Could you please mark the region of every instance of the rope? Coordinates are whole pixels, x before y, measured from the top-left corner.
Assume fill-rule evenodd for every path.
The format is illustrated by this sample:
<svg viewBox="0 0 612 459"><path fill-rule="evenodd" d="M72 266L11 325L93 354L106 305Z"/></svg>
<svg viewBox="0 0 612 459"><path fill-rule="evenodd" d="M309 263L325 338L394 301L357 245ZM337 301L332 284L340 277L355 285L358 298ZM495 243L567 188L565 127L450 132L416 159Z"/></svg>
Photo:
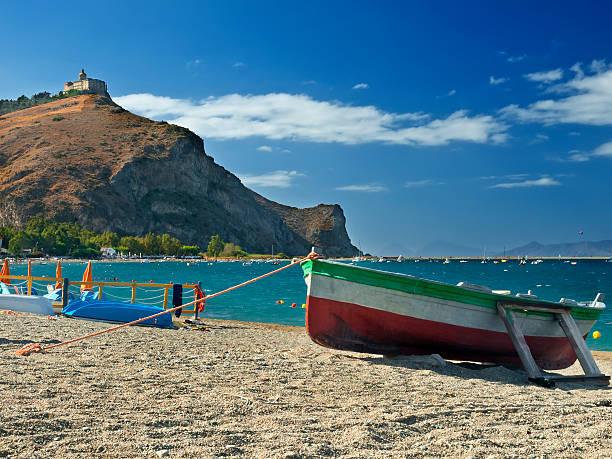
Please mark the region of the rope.
<svg viewBox="0 0 612 459"><path fill-rule="evenodd" d="M107 329L44 347L35 343L31 343L16 351L17 354L26 356L33 352L38 352L47 351L57 347L69 344L109 332L114 331L127 326L134 325L147 320L155 318L164 314L172 313L177 310L221 295L255 282L308 260L313 260L321 256L312 251L308 256L300 260L294 262L270 272L210 295L204 298L195 300L191 302L130 322L118 325Z"/></svg>
<svg viewBox="0 0 612 459"><path fill-rule="evenodd" d="M22 315L14 311L10 310L2 310L1 309L0 314L4 314L9 315L16 316L20 317Z"/></svg>

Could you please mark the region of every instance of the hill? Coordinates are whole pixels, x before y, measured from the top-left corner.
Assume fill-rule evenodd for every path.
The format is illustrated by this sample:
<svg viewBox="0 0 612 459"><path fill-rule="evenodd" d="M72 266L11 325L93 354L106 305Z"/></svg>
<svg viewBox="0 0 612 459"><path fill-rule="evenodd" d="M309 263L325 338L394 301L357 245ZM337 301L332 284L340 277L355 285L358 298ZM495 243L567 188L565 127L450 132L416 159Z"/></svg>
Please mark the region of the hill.
<svg viewBox="0 0 612 459"><path fill-rule="evenodd" d="M586 241L571 243L563 243L543 245L535 241L520 247L507 251L506 255L510 257L515 256L544 257L555 257L559 255L563 257L612 257L612 240L605 240L596 242Z"/></svg>
<svg viewBox="0 0 612 459"><path fill-rule="evenodd" d="M96 232L108 231L141 236L149 232L160 234L167 233L183 241L206 247L212 234L218 234L227 242L232 242L253 253L269 253L273 243L275 251L299 256L308 253L312 245L318 245L328 256L352 256L358 251L351 243L345 228L345 217L339 205L321 205L305 209L298 209L273 202L245 187L236 176L217 164L205 153L203 140L187 129L166 123L153 121L128 112L106 97L91 94L76 96L13 112L0 116L0 225L13 224L22 226L34 216L43 216L56 221L74 221Z"/></svg>

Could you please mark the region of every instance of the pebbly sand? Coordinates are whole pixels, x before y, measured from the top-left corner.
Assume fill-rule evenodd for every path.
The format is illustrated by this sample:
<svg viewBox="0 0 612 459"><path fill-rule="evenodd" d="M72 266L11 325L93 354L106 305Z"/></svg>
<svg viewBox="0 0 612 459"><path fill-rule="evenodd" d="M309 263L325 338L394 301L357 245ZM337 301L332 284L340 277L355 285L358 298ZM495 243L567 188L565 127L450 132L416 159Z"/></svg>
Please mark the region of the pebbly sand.
<svg viewBox="0 0 612 459"><path fill-rule="evenodd" d="M612 457L612 393L608 387L562 384L552 390L527 383L523 372L504 368L444 361L430 357L388 359L378 356L329 350L312 343L303 328L205 319L207 331L131 327L46 352L23 357L13 352L29 342L48 344L106 328L107 324L64 318L54 320L27 314L18 317L0 314L0 457L230 457L311 457L332 456L355 457ZM595 352L596 359L603 373L612 374L612 353ZM577 365L561 373L578 374L580 369Z"/></svg>

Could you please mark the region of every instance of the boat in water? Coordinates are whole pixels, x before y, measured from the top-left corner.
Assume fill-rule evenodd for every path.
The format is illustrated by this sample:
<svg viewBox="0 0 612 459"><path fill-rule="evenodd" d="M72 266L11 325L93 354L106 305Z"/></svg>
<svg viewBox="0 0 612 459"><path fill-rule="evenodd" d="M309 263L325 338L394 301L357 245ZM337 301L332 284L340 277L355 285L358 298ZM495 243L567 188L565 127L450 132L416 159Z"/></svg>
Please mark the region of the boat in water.
<svg viewBox="0 0 612 459"><path fill-rule="evenodd" d="M510 303L514 306L549 308L565 308L574 320L581 336L585 337L604 310L603 295L599 294L594 301L582 303L564 299L557 303L539 300L534 294L511 296L505 291L494 291L486 287L463 283L452 285L401 274L386 272L317 259L304 262L302 266L307 287L306 328L310 337L318 344L335 349L386 355L424 355L436 353L447 359L521 365L521 361L504 322L498 312L499 304ZM553 313L526 311L519 308L513 312L535 361L543 369L566 369L576 361L576 354Z"/></svg>

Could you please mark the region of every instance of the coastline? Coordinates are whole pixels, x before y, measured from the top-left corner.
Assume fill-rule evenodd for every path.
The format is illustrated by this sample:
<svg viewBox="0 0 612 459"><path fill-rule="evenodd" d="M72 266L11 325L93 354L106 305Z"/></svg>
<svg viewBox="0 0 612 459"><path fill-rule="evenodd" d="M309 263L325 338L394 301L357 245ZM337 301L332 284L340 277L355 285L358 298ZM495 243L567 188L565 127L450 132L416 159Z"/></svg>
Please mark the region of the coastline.
<svg viewBox="0 0 612 459"><path fill-rule="evenodd" d="M15 457L157 457L157 453L167 449L170 457L251 456L260 457L365 456L380 457L431 456L478 457L489 455L513 456L604 457L612 455L612 413L610 389L582 384L560 384L553 390L529 384L521 370L444 361L429 356L388 359L375 355L337 351L319 347L308 338L303 327L209 319L203 319L206 330L167 330L139 327L129 327L47 352L20 357L13 352L28 342L47 344L107 328L108 324L64 318L56 320L25 314L20 317L0 315L0 348L4 373L0 395L0 454ZM593 352L603 373L612 373L612 352ZM577 365L560 373L578 374Z"/></svg>

